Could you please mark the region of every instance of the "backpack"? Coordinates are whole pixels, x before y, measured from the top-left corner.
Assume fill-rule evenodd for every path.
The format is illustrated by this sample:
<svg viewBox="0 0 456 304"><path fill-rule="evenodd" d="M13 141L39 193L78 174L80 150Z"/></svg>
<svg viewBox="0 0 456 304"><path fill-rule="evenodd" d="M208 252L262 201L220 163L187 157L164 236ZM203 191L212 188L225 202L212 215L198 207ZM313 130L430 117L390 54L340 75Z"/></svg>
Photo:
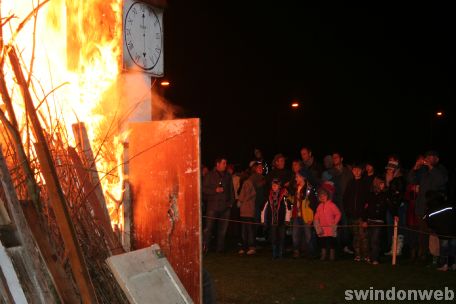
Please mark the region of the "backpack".
<svg viewBox="0 0 456 304"><path fill-rule="evenodd" d="M306 199L303 199L301 207L302 212L301 213L303 220L305 224L311 224L313 221L314 217L314 213L312 209L310 207L310 201L308 197L304 198Z"/></svg>

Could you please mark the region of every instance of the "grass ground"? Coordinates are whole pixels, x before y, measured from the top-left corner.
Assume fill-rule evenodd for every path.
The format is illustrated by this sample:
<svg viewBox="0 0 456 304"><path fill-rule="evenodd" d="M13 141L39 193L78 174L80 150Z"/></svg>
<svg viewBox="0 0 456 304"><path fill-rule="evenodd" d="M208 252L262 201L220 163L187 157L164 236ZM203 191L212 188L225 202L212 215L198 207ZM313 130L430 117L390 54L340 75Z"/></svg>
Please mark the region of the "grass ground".
<svg viewBox="0 0 456 304"><path fill-rule="evenodd" d="M214 282L216 290L218 303L344 303L346 289L369 289L370 287L387 290L394 286L398 289L444 289L446 285L456 291L456 272L452 271L444 273L436 271L434 266L430 266L424 262L416 263L406 260L400 260L394 268L388 260L377 266L373 266L363 262L353 262L349 256L341 257L334 262L304 259L293 260L289 257L279 260L272 260L272 255L270 249L264 249L255 256L238 256L235 250L223 254L209 253L204 259L204 266L209 272Z"/></svg>

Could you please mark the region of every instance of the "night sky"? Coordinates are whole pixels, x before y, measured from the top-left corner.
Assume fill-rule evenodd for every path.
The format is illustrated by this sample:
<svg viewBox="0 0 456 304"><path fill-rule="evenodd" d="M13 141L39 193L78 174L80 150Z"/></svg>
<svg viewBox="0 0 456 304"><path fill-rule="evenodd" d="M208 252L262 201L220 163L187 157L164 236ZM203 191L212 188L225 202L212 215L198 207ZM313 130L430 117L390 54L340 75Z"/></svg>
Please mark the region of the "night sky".
<svg viewBox="0 0 456 304"><path fill-rule="evenodd" d="M323 156L336 150L341 151L347 162L371 159L383 166L388 153L396 153L409 165L417 154L431 148L440 149L442 162L455 162L448 156L456 152L451 146L454 141L454 121L450 107L455 100L455 36L456 22L451 9L442 7L406 8L390 7L381 9L353 8L310 8L283 2L257 1L169 1L165 14L165 75L173 85L164 93L169 101L183 108L180 117L200 117L202 122L202 161L210 166L217 155L225 155L232 161L245 167L252 158L254 146L262 148L269 160L279 151L291 158L297 157L300 146L309 145L320 162ZM292 110L290 104L294 98L301 102L300 110ZM444 110L444 117L438 120L434 115L437 110Z"/></svg>

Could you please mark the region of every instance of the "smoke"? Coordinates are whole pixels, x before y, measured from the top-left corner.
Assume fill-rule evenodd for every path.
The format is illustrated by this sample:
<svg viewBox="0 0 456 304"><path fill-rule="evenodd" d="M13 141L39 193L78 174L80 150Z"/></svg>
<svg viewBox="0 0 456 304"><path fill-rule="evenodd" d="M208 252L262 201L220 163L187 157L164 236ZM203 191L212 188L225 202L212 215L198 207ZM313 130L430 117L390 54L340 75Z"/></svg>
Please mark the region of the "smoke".
<svg viewBox="0 0 456 304"><path fill-rule="evenodd" d="M97 114L103 117L103 121L100 125L101 132L96 132L99 134L106 134L108 129L108 133L119 133L125 131L128 127L128 122L141 122L165 120L171 120L182 116L183 110L181 107L174 105L164 97L164 91L166 88L160 86L156 80L152 81L150 76L139 72L133 72L131 73L122 73L118 79L104 95L102 100L96 110Z"/></svg>
<svg viewBox="0 0 456 304"><path fill-rule="evenodd" d="M181 107L174 105L163 97L163 89L159 89L155 86L153 86L152 93L152 118L154 121L159 120L171 120L176 118L180 116L183 111Z"/></svg>

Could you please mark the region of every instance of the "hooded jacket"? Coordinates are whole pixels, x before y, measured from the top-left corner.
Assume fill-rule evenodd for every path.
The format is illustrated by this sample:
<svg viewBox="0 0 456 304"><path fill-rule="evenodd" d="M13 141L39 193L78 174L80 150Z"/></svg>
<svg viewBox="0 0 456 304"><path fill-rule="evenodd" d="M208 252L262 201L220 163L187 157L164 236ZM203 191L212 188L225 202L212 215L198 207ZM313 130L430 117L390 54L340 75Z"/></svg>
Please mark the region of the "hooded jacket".
<svg viewBox="0 0 456 304"><path fill-rule="evenodd" d="M284 225L285 221L287 209L290 209L290 204L286 196L286 189L282 189L277 192L271 190L269 194L268 200L265 205L264 222L266 226L275 225Z"/></svg>
<svg viewBox="0 0 456 304"><path fill-rule="evenodd" d="M319 237L337 237L337 228L336 226L340 220L341 216L341 213L337 206L331 201L327 201L327 202L319 204L314 218L314 225L317 233Z"/></svg>

